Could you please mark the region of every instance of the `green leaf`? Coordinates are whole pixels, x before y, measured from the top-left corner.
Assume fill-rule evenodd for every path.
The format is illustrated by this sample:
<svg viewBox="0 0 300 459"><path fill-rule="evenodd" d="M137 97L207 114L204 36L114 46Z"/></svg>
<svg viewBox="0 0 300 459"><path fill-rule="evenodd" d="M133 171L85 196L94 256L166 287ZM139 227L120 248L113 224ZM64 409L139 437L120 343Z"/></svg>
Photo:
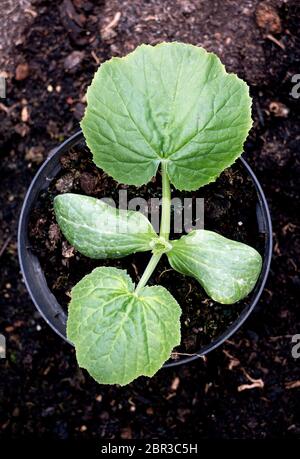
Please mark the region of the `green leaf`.
<svg viewBox="0 0 300 459"><path fill-rule="evenodd" d="M55 214L58 223L66 239L81 253L91 258L101 259L106 258L119 258L137 252L141 252L151 250L158 237L154 229L149 221L142 213L134 211L129 211L116 209L104 202L95 198L69 193L55 196L54 203Z"/></svg>
<svg viewBox="0 0 300 459"><path fill-rule="evenodd" d="M120 182L138 186L148 182L156 174L160 161L166 162L168 176L175 187L181 190L194 190L216 179L224 169L231 165L242 152L245 139L252 124L251 115L251 101L247 84L234 74L228 74L217 56L206 52L203 48L181 43L162 43L156 46L142 45L124 58L113 58L100 66L87 92L87 108L81 124L86 141L93 154L95 163Z"/></svg>
<svg viewBox="0 0 300 459"><path fill-rule="evenodd" d="M173 249L167 253L168 258L170 263L173 268L183 274L196 278L210 297L217 302L224 304L229 304L237 302L249 294L255 285L261 270L262 262L260 254L253 248L245 244L228 239L216 233L205 230L195 230L175 241L172 241Z"/></svg>
<svg viewBox="0 0 300 459"><path fill-rule="evenodd" d="M147 287L142 288L137 295L134 291L134 285L130 278L125 271L114 268L101 267L96 269L82 279L72 290L67 326L67 338L75 344L76 354L79 365L87 370L97 382L107 384L127 384L139 376L153 376L170 356L172 349L180 343L180 317L181 311L179 305L169 292L161 286Z"/></svg>

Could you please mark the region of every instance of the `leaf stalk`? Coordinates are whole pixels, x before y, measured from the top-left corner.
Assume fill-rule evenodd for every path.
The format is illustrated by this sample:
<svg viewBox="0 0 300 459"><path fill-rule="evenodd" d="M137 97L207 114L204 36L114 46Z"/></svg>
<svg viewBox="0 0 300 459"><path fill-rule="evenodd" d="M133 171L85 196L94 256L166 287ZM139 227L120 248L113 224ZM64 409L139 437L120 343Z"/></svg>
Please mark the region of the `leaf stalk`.
<svg viewBox="0 0 300 459"><path fill-rule="evenodd" d="M166 168L166 165L163 161L161 164L162 186L162 211L159 237L164 239L165 243L169 241L170 230L171 210L171 194L170 183ZM147 283L149 279L154 271L162 256L164 251L157 253L153 253L145 270L135 290L135 293L138 293Z"/></svg>

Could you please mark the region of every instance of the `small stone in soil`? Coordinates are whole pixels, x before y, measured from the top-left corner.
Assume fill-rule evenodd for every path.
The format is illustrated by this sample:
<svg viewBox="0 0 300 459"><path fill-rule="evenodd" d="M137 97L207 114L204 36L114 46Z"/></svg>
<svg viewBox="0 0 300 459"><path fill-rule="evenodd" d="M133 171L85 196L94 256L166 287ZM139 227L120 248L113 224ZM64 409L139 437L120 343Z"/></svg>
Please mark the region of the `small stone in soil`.
<svg viewBox="0 0 300 459"><path fill-rule="evenodd" d="M25 80L28 77L29 73L29 67L27 63L22 63L24 64L20 64L16 67L15 76L16 80L19 81Z"/></svg>
<svg viewBox="0 0 300 459"><path fill-rule="evenodd" d="M58 179L56 184L55 186L58 192L65 193L71 191L73 187L74 183L74 176L72 173L68 173L64 175L59 179Z"/></svg>
<svg viewBox="0 0 300 459"><path fill-rule="evenodd" d="M259 27L269 33L273 33L277 34L282 31L281 21L279 16L275 8L266 2L260 2L256 10L256 22Z"/></svg>
<svg viewBox="0 0 300 459"><path fill-rule="evenodd" d="M49 243L50 241L49 248L52 249L53 249L57 247L57 244L61 237L61 233L58 224L54 223L52 223L49 228L48 234L49 238Z"/></svg>
<svg viewBox="0 0 300 459"><path fill-rule="evenodd" d="M69 244L65 241L63 241L62 246L62 256L65 258L70 258L74 256L75 248Z"/></svg>
<svg viewBox="0 0 300 459"><path fill-rule="evenodd" d="M26 153L25 156L25 160L31 162L38 164L39 164L43 161L44 157L45 148L41 145L37 145L39 146L34 146L29 148Z"/></svg>
<svg viewBox="0 0 300 459"><path fill-rule="evenodd" d="M75 50L67 56L64 62L64 68L67 70L71 70L77 67L82 61L84 57L84 52Z"/></svg>

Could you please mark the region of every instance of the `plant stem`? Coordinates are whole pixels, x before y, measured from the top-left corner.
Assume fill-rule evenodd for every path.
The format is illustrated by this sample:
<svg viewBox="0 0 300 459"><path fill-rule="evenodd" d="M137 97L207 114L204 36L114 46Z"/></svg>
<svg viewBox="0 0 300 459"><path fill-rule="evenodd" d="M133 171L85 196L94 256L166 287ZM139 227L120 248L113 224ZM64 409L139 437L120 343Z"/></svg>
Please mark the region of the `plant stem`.
<svg viewBox="0 0 300 459"><path fill-rule="evenodd" d="M160 254L153 254L137 286L134 293L138 293L147 283L152 274L156 267L162 255L162 253L158 253Z"/></svg>
<svg viewBox="0 0 300 459"><path fill-rule="evenodd" d="M162 185L162 212L159 236L164 238L167 242L169 239L170 229L171 207L171 195L170 184L166 169L165 163L161 163ZM163 253L154 253L151 258L135 290L136 294L146 285L148 281L160 260Z"/></svg>
<svg viewBox="0 0 300 459"><path fill-rule="evenodd" d="M166 164L162 163L161 169L162 173L162 213L160 229L160 236L165 238L166 242L169 240L170 228L171 206L171 195L170 184L166 169Z"/></svg>

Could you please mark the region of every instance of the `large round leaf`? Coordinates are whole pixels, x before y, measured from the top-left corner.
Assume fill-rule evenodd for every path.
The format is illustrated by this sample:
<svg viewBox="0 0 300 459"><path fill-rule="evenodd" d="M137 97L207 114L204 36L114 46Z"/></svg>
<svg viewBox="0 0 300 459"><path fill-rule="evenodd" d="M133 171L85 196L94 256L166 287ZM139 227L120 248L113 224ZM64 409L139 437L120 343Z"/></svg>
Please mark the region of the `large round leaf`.
<svg viewBox="0 0 300 459"><path fill-rule="evenodd" d="M246 83L233 74L228 74L217 56L199 47L181 43L163 43L155 46L143 45L124 58L113 58L100 66L87 93L88 105L81 125L88 145L92 151L95 163L120 182L138 186L148 182L156 172L161 161L166 162L168 175L174 186L181 190L193 190L216 179L223 170L234 162L241 153L245 139L251 126L251 101Z"/></svg>
<svg viewBox="0 0 300 459"><path fill-rule="evenodd" d="M75 345L77 358L79 365L87 370L99 383L118 384L124 385L141 375L152 376L170 356L172 349L180 343L180 324L179 320L181 312L179 305L169 292L162 286L146 287L140 289L138 295L134 290L134 284L125 271L114 268L101 267L96 269L82 279L72 290L72 297L69 307L67 330L67 336Z"/></svg>

